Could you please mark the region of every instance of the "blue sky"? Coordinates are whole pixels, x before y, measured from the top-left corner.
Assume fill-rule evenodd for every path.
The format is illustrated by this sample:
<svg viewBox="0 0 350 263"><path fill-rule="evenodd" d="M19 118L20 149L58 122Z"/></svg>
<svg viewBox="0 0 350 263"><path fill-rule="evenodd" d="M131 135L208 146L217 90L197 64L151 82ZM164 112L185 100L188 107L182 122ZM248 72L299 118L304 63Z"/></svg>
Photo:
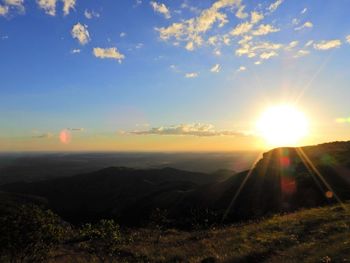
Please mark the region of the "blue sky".
<svg viewBox="0 0 350 263"><path fill-rule="evenodd" d="M296 103L308 116L314 131L306 143L349 139L350 124L347 120L350 115L348 104L350 76L350 20L349 16L350 4L348 0L301 1L283 0L260 1L236 0L199 1L189 0L159 1L105 0L101 1L63 0L0 0L0 146L4 151L21 150L196 150L199 143L201 150L229 150L222 141L229 140L231 149L254 148L251 137L258 114L271 104L282 103ZM66 130L74 137L69 144L60 142L60 133Z"/></svg>

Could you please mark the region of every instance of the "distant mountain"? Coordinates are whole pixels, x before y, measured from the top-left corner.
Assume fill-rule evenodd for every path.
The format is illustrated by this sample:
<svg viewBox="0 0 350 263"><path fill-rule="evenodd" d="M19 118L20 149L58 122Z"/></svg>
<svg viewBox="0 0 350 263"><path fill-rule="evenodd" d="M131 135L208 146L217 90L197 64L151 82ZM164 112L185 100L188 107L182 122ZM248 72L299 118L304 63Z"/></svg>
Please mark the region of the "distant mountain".
<svg viewBox="0 0 350 263"><path fill-rule="evenodd" d="M203 217L215 214L215 220L219 220L225 216L225 220L232 221L254 218L277 212L288 212L304 207L313 207L345 200L350 200L350 142L336 142L321 145L298 148L278 148L265 153L262 158L251 171L247 171L236 174L223 170L210 174L190 172L170 168L158 169L143 169L118 168L112 167L94 172L70 177L31 183L17 183L0 186L0 190L10 192L41 197L47 199L51 208L66 220L77 223L107 217L115 217L123 224L135 225L146 222L153 211L158 208L166 212L167 216L176 223L185 221L194 214L199 213Z"/></svg>
<svg viewBox="0 0 350 263"><path fill-rule="evenodd" d="M212 173L220 169L224 169L242 171L250 167L256 158L257 153L255 152L193 153L142 153L94 152L89 153L33 153L11 154L0 153L0 185L18 182L33 182L65 177L94 172L109 167L127 167L137 169L160 169L168 167L189 171L205 173Z"/></svg>
<svg viewBox="0 0 350 263"><path fill-rule="evenodd" d="M35 195L48 199L50 207L65 219L74 222L89 221L103 217L120 216L129 223L133 221L140 221L141 218L147 217L151 210L160 207L165 208L177 205L189 191L196 189L199 185L211 184L215 182L221 181L234 174L224 170L212 174L199 173L183 171L171 168L138 170L136 169L118 167L111 167L96 172L69 177L31 183L17 183L1 186L0 189L10 192L15 192L30 195Z"/></svg>

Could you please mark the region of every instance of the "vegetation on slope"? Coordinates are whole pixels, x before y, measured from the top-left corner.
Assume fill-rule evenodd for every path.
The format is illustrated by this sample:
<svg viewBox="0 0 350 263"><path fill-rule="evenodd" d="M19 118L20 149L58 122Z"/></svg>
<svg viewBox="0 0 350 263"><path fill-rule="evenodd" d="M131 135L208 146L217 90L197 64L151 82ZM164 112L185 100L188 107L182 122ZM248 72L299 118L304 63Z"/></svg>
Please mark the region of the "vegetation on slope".
<svg viewBox="0 0 350 263"><path fill-rule="evenodd" d="M345 204L346 211L341 205L304 210L290 214L278 215L258 221L224 227L220 227L190 232L179 231L174 229L158 229L153 228L130 230L123 233L123 242L119 243L118 252L107 262L246 262L350 262L350 204ZM100 262L97 257L87 253L78 243L73 246L66 247L62 256L58 255L50 262Z"/></svg>

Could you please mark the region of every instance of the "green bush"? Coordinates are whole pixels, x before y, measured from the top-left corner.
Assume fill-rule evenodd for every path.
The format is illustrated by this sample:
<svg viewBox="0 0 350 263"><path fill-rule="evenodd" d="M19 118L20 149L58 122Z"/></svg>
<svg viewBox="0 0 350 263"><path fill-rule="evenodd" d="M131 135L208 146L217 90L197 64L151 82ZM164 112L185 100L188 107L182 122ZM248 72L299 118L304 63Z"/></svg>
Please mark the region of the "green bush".
<svg viewBox="0 0 350 263"><path fill-rule="evenodd" d="M93 225L91 224L87 224L82 227L80 231L80 234L85 241L80 244L80 247L85 251L95 256L102 262L112 262L114 257L119 251L121 240L120 228L118 224L113 220L102 220L98 223Z"/></svg>
<svg viewBox="0 0 350 263"><path fill-rule="evenodd" d="M64 229L58 216L48 210L43 210L35 205L27 205L25 206L21 206L17 209L11 211L11 213L3 214L0 217L0 251L2 256L0 259L3 262L42 262L46 261L52 250L62 239L64 235Z"/></svg>

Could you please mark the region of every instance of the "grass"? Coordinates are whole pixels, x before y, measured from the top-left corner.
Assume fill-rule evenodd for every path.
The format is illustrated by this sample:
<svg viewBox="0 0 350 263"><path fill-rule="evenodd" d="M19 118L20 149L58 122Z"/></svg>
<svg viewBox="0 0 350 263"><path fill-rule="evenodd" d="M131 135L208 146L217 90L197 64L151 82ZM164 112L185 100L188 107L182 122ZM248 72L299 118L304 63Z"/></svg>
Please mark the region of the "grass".
<svg viewBox="0 0 350 263"><path fill-rule="evenodd" d="M278 215L255 222L250 222L245 224L235 225L202 231L186 232L175 230L158 231L149 229L130 230L125 235L132 241L121 245L119 258L114 259L118 262L277 262L350 262L350 204L345 204L346 210L339 206L326 207L304 210L292 214ZM86 257L83 252L77 252L72 256L58 258L52 262L86 262ZM88 262L94 262L91 257Z"/></svg>

